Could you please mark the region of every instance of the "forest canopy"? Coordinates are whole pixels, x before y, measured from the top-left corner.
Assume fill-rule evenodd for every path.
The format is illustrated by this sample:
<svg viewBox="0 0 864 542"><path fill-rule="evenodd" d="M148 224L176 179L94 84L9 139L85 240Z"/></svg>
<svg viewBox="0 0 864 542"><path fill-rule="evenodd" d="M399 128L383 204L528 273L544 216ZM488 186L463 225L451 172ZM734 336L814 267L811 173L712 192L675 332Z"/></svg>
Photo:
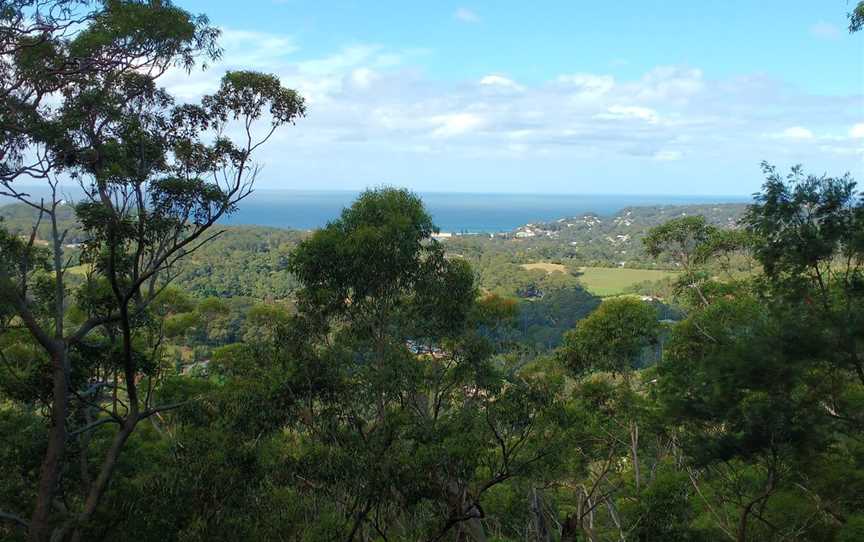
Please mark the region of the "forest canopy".
<svg viewBox="0 0 864 542"><path fill-rule="evenodd" d="M572 245L594 226L606 238L626 221L600 227L592 214L564 235L567 222L532 226L546 238L530 242L521 237L443 239L421 197L408 189L385 186L365 190L325 226L312 232L223 226L253 190L260 170L258 149L306 114L306 100L274 75L244 70L225 72L214 91L189 104L161 86L170 69L189 69L220 58L219 28L167 1L12 0L0 6L0 193L19 205L4 210L0 236L0 539L31 542L285 540L408 541L805 541L850 542L864 539L864 200L852 175L817 175L762 163L763 185L750 204L695 214L643 209L645 221L580 260ZM580 280L586 264L619 254L624 243L640 246L635 264L669 273L662 280L603 297L588 292ZM35 198L24 190L22 180L42 182L51 196ZM65 203L60 189L74 181L83 198ZM850 32L861 28L862 4L849 13Z"/></svg>

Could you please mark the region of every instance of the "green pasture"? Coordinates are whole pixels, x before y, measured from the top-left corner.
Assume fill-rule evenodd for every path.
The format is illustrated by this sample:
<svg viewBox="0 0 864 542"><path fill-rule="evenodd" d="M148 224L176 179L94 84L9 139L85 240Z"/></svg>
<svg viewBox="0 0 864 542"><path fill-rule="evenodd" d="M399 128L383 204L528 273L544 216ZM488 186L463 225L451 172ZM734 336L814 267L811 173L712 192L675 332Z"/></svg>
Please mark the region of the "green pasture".
<svg viewBox="0 0 864 542"><path fill-rule="evenodd" d="M579 267L578 281L590 292L599 296L612 296L621 294L632 285L647 281L656 281L675 276L676 272L672 271L645 269L617 268L589 267Z"/></svg>

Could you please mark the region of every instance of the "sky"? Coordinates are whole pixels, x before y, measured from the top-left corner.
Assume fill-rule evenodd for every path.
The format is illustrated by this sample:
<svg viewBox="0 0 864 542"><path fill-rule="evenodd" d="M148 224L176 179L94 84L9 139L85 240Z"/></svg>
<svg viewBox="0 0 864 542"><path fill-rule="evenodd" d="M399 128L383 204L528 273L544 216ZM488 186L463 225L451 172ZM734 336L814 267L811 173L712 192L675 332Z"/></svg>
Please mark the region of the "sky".
<svg viewBox="0 0 864 542"><path fill-rule="evenodd" d="M385 184L425 191L540 193L744 195L753 193L763 183L759 165L763 159L784 169L801 162L809 173L838 175L847 172L864 181L864 32L850 36L846 29L851 0L766 0L682 1L674 0L421 2L417 1L175 0L192 13L205 13L222 31L223 59L203 71L169 73L162 82L182 100L193 101L214 90L225 70L252 69L277 74L284 85L298 90L307 101L307 117L281 130L256 157L264 166L257 187L348 191Z"/></svg>

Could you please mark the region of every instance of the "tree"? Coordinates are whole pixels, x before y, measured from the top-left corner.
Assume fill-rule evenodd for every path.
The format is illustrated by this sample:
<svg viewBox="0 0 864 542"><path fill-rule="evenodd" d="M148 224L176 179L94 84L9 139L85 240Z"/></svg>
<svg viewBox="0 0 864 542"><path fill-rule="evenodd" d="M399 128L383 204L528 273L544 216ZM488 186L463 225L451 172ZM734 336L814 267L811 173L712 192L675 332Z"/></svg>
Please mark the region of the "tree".
<svg viewBox="0 0 864 542"><path fill-rule="evenodd" d="M859 1L852 11L848 14L849 24L849 32L854 33L860 31L864 26L864 2Z"/></svg>
<svg viewBox="0 0 864 542"><path fill-rule="evenodd" d="M605 301L587 317L577 323L575 328L566 334L560 352L561 360L576 374L584 374L590 371L605 371L621 374L628 373L637 367L644 349L656 342L660 328L656 311L652 305L632 297L621 297Z"/></svg>
<svg viewBox="0 0 864 542"><path fill-rule="evenodd" d="M710 302L695 305L682 322L674 326L663 363L659 364L655 392L689 465L688 476L706 504L713 523L731 539L742 541L760 538L781 539L785 537L828 538L842 531L859 499L852 497L861 487L852 471L862 457L860 447L842 444L860 438L861 418L860 342L862 206L851 177L807 176L799 166L785 176L763 163L766 181L743 219L744 237L762 271L737 282L708 279L701 285L705 291L724 294L706 296ZM818 522L798 520L810 513L823 519ZM842 475L849 481L839 486L828 482Z"/></svg>
<svg viewBox="0 0 864 542"><path fill-rule="evenodd" d="M125 444L139 422L176 405L153 405L151 390L158 351L139 335L147 331L148 307L171 277L176 263L218 234L209 230L250 193L258 169L251 156L278 128L304 114L303 100L273 77L253 72L228 72L219 89L196 105L175 105L169 93L157 87L157 79L174 65L190 69L199 57L217 58L216 31L203 18L193 16L167 2L113 1L96 4L61 0L47 3L22 0L3 6L2 63L2 164L0 182L3 193L31 206L51 222L51 277L44 276L26 259L12 272L9 265L0 266L3 297L51 361L51 426L47 450L42 463L38 494L29 523L18 517L18 522L29 526L31 540L47 540L52 522L51 512L68 443L74 438L86 444L89 431L108 423L118 428L93 480L84 483L82 508L68 511L51 537L81 539L81 527L93 516ZM76 300L88 318L67 330L66 309L70 303L65 278L64 235L57 223L61 174L77 179L86 195L75 211L88 238L81 258L95 270ZM83 379L84 391L69 376L76 370L73 351L89 348L96 341L116 355L111 373L122 378L105 382L98 371ZM35 200L18 189L15 181L24 177L45 179L54 194L49 201ZM99 419L71 428L75 408L97 408ZM243 137L238 145L225 136L238 125ZM117 409L118 393L104 394L108 388L121 391L126 409ZM30 283L48 280L52 287L35 292ZM258 120L268 123L261 136L254 136ZM44 101L48 94L62 98L57 104ZM16 253L3 252L4 261L14 261ZM148 388L138 393L142 374Z"/></svg>
<svg viewBox="0 0 864 542"><path fill-rule="evenodd" d="M635 489L637 494L641 491L642 480L639 453L638 394L633 391L631 377L647 347L657 342L660 327L656 310L652 305L631 297L622 297L605 301L592 313L577 323L575 328L566 334L562 345L558 352L558 357L575 377L583 377L590 372L604 371L624 376L624 384L618 391L625 400L623 408L611 415L624 417L626 421L621 426L626 428ZM570 518L570 524L582 525L583 516L578 513L576 518Z"/></svg>
<svg viewBox="0 0 864 542"><path fill-rule="evenodd" d="M21 176L47 180L64 162L63 152L57 148L63 137L54 122L57 109L48 98L90 78L107 78L114 80L130 73L141 72L156 78L173 65L191 69L199 58L216 59L221 53L216 44L218 30L209 26L206 16L193 16L167 2L151 2L111 0L97 3L80 0L11 0L3 3L0 13L0 53L2 57L0 84L0 135L0 181L9 182Z"/></svg>
<svg viewBox="0 0 864 542"><path fill-rule="evenodd" d="M302 283L292 338L305 337L307 346L294 353L292 393L305 408L295 419L307 453L303 460L302 477L341 511L345 521L338 531L349 541L370 530L384 537L441 539L454 529L462 539L484 540L482 498L493 488L540 465L555 444L549 430L554 398L542 383L497 371L490 363L491 345L475 332L479 324L489 325L513 309L476 305L477 293L470 268L463 259L447 259L440 244L430 238L435 229L419 198L404 190L381 189L365 192L342 215L299 245L288 266ZM485 322L472 319L489 315Z"/></svg>
<svg viewBox="0 0 864 542"><path fill-rule="evenodd" d="M696 293L700 302L707 305L708 301L702 289L702 284L706 278L699 266L705 261L704 248L717 233L718 229L711 225L707 224L703 216L689 216L671 220L650 230L648 234L643 240L647 253L656 258L664 254L671 256L675 264L682 268L684 272L678 283L678 291L692 291Z"/></svg>
<svg viewBox="0 0 864 542"><path fill-rule="evenodd" d="M774 167L763 163L766 182L744 219L744 223L757 239L754 252L765 272L769 291L792 305L803 316L811 318L814 329L822 328L826 333L826 353L840 367L853 370L864 385L864 363L859 352L864 333L864 204L856 189L856 184L849 175L837 177L806 175L799 165L784 177Z"/></svg>
<svg viewBox="0 0 864 542"><path fill-rule="evenodd" d="M279 329L288 323L290 316L290 312L286 306L274 304L259 304L253 306L247 311L246 316L244 338L245 342L254 342L258 341L269 342L273 342Z"/></svg>

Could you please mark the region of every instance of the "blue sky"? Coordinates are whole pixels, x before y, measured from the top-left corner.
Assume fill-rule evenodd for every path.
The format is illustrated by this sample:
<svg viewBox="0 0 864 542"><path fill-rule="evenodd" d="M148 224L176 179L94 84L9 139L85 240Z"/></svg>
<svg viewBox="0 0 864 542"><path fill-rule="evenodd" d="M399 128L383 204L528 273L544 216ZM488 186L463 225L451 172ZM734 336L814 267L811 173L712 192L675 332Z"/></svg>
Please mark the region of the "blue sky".
<svg viewBox="0 0 864 542"><path fill-rule="evenodd" d="M618 1L436 2L255 0L240 2L177 1L187 10L206 13L223 31L224 60L204 73L170 73L164 84L189 101L213 89L226 69L251 68L278 74L286 85L296 88L309 100L308 117L286 129L258 156L265 166L258 185L263 188L354 189L385 183L426 191L608 193L749 194L760 187L759 162L764 159L783 167L802 162L810 172L851 173L864 180L864 36L846 33L847 0Z"/></svg>

